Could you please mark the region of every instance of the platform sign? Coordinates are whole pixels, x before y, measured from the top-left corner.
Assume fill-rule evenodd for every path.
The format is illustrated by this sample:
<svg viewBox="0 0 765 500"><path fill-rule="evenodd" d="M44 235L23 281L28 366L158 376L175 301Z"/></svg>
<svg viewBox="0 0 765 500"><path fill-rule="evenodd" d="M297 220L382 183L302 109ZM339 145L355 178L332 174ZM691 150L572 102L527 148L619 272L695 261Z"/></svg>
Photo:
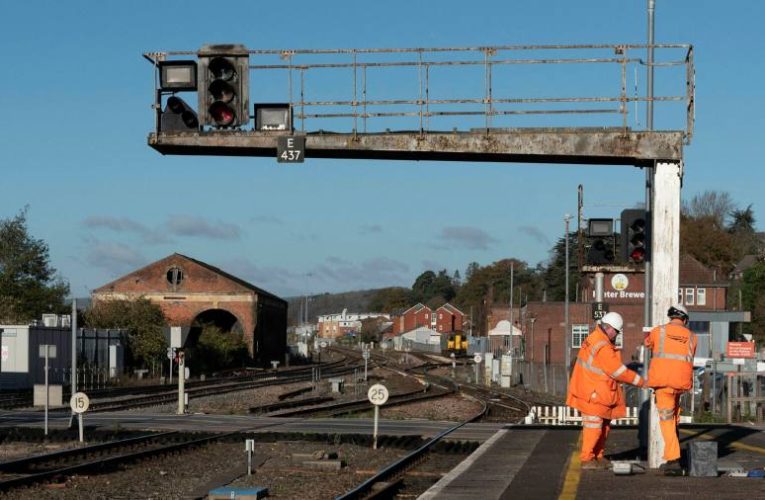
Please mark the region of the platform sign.
<svg viewBox="0 0 765 500"><path fill-rule="evenodd" d="M57 346L52 344L42 344L38 346L39 348L39 358L46 358L46 354L49 359L55 359L57 356Z"/></svg>
<svg viewBox="0 0 765 500"><path fill-rule="evenodd" d="M277 142L277 162L282 163L300 163L304 162L305 152L305 136L289 136L287 137L278 137Z"/></svg>
<svg viewBox="0 0 765 500"><path fill-rule="evenodd" d="M755 342L727 342L726 356L729 358L755 358Z"/></svg>
<svg viewBox="0 0 765 500"><path fill-rule="evenodd" d="M592 316L593 320L598 321L602 319L609 311L609 304L604 302L592 302Z"/></svg>
<svg viewBox="0 0 765 500"><path fill-rule="evenodd" d="M73 412L80 414L85 412L89 407L89 398L84 392L78 392L71 396L70 402L70 406Z"/></svg>
<svg viewBox="0 0 765 500"><path fill-rule="evenodd" d="M371 403L377 406L382 405L386 403L389 397L389 391L384 385L380 384L375 384L369 388L368 393L368 398Z"/></svg>

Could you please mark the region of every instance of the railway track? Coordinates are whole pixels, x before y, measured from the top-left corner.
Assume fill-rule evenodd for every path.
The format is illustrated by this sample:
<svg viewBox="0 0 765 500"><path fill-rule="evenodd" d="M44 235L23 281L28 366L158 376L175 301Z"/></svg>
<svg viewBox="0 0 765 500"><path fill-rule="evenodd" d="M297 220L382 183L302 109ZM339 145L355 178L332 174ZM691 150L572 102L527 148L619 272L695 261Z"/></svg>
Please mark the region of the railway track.
<svg viewBox="0 0 765 500"><path fill-rule="evenodd" d="M187 383L186 389L189 399L240 391L249 390L272 385L278 385L311 380L314 375L312 371L316 367L308 366L287 371L262 373L252 376L228 377L224 380L196 381ZM178 393L171 386L150 386L119 388L96 392L92 397L89 412L97 412L120 411L143 407L177 403ZM351 373L359 367L353 361L344 357L339 360L322 364L319 368L323 376L337 376ZM68 412L67 406L50 410ZM31 406L31 400L26 400L19 406Z"/></svg>
<svg viewBox="0 0 765 500"><path fill-rule="evenodd" d="M0 463L0 491L8 491L16 488L54 480L59 481L76 474L106 472L131 463L148 458L187 450L239 434L233 433L203 436L183 434L176 432L166 432L69 449Z"/></svg>

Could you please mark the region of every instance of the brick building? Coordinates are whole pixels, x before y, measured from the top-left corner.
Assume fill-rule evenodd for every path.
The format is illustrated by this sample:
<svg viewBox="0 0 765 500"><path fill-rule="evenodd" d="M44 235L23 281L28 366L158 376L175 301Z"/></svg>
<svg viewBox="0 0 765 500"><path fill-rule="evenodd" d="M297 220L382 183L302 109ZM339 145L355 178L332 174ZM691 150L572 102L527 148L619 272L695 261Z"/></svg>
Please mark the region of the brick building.
<svg viewBox="0 0 765 500"><path fill-rule="evenodd" d="M421 327L426 327L441 333L449 333L455 331L462 330L464 321L464 313L454 306L447 303L438 308L434 311L426 305L418 303L398 315L392 316L392 335L398 335L415 329Z"/></svg>
<svg viewBox="0 0 765 500"><path fill-rule="evenodd" d="M318 336L322 338L328 338L333 339L345 336L350 333L360 333L362 325L362 320L368 319L381 318L388 321L390 315L382 313L348 313L345 308L341 313L324 315L319 316L318 321Z"/></svg>
<svg viewBox="0 0 765 500"><path fill-rule="evenodd" d="M93 291L92 298L94 303L110 300L133 300L145 298L161 307L169 325L194 327L204 323L213 323L225 331L242 331L250 353L258 364L266 364L272 360L282 360L286 351L287 305L286 301L228 273L201 261L176 253L115 280ZM194 342L193 328L188 342Z"/></svg>
<svg viewBox="0 0 765 500"><path fill-rule="evenodd" d="M748 314L728 311L726 307L729 283L712 270L708 269L691 256L681 256L679 277L678 302L686 306L691 316L690 328L699 336L698 357L710 357L725 351L725 343L728 339L729 323L733 321L747 321ZM514 311L514 325L522 327L526 360L559 364L565 363L564 302L530 302L521 309ZM622 356L625 362L635 359L643 339L645 286L643 273L639 272L605 273L604 288L604 298L610 310L620 313L624 319L624 332L618 342L622 349ZM584 275L584 284L581 296L588 302L570 302L569 307L569 331L572 349L570 359L575 359L582 341L594 327L595 323L592 319L591 303L594 299L595 275ZM507 308L495 308L490 315L490 329L499 319L508 319Z"/></svg>

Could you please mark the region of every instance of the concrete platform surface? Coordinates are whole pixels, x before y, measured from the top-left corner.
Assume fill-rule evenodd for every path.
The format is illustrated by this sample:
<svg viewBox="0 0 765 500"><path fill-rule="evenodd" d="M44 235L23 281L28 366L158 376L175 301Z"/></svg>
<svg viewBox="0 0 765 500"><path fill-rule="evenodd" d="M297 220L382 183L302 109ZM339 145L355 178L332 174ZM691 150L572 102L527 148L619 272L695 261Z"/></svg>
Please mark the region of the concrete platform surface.
<svg viewBox="0 0 765 500"><path fill-rule="evenodd" d="M615 499L647 499L680 498L707 499L746 499L765 498L765 478L730 477L722 471L731 469L750 470L765 467L765 432L760 428L745 426L711 425L691 425L679 429L684 462L688 443L695 440L715 440L718 444L718 465L721 475L717 477L666 476L658 470L650 470L627 476L615 476L611 470L582 470L578 459L580 428L530 426L526 427L509 427L500 431L419 498L426 499L462 499L479 498L483 500L516 498ZM642 460L642 466L646 466L638 444L636 427L620 427L612 429L605 455L612 460Z"/></svg>

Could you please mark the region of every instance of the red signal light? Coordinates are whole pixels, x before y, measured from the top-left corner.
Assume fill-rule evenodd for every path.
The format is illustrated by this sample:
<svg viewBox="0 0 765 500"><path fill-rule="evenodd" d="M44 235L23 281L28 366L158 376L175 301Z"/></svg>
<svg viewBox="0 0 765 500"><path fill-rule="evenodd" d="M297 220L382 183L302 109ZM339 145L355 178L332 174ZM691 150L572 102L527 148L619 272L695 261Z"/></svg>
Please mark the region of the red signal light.
<svg viewBox="0 0 765 500"><path fill-rule="evenodd" d="M209 112L217 126L229 126L235 121L235 114L233 109L223 102L219 101L215 101L209 108Z"/></svg>
<svg viewBox="0 0 765 500"><path fill-rule="evenodd" d="M630 260L635 263L643 263L645 259L646 252L644 248L640 247L632 250L630 254Z"/></svg>

